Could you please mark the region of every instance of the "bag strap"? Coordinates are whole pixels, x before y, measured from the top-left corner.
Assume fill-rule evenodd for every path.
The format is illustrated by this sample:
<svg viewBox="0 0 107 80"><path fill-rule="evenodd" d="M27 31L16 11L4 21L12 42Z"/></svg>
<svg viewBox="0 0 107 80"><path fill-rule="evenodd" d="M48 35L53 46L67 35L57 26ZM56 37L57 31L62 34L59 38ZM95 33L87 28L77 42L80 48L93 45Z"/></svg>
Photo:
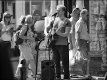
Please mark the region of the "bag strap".
<svg viewBox="0 0 107 80"><path fill-rule="evenodd" d="M65 22L67 22L67 18L64 19L64 28L67 23ZM63 28L63 26L59 27L58 28L56 31L57 31L62 28Z"/></svg>
<svg viewBox="0 0 107 80"><path fill-rule="evenodd" d="M24 35L25 36L27 36L27 33L29 29L27 24L27 29Z"/></svg>

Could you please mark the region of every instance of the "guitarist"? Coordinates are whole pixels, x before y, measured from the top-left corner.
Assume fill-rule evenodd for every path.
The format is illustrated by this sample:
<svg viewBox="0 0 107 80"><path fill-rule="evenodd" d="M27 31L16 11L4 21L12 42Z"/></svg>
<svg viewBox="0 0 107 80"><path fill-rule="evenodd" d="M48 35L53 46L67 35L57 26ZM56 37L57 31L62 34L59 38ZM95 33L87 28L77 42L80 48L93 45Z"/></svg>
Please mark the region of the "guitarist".
<svg viewBox="0 0 107 80"><path fill-rule="evenodd" d="M62 63L64 70L64 78L65 80L69 80L69 53L68 40L68 36L70 31L71 25L70 21L65 17L65 14L66 10L65 6L61 5L58 5L57 8L57 17L56 17L54 22L53 23L53 28L52 26L48 26L47 29L47 33L51 28L52 30L51 31L52 35L57 34L58 36L58 37L54 46L53 48L52 46L53 54L53 58L55 62L56 72L55 70L56 74L56 80L61 80L61 71L60 62L62 59Z"/></svg>

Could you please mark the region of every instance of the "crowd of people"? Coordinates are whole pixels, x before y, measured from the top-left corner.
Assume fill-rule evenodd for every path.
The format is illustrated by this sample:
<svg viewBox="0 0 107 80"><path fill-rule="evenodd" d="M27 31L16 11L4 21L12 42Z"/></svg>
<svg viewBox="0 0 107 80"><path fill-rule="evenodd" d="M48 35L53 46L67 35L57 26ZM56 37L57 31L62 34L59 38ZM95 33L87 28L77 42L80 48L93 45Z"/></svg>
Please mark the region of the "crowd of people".
<svg viewBox="0 0 107 80"><path fill-rule="evenodd" d="M45 35L47 38L51 38L49 36L53 37L56 33L57 38L54 45L51 47L53 54L53 59L55 63L56 80L61 80L61 70L60 61L62 61L63 68L64 72L64 78L65 80L69 80L70 79L69 66L69 50L72 50L72 54L75 55L78 51L81 53L83 61L88 59L87 48L87 41L90 41L89 35L87 31L88 31L86 22L88 17L88 13L87 9L83 9L81 10L78 8L73 9L72 14L71 12L71 17L70 19L66 17L66 7L62 5L58 5L56 11L57 11L54 15L50 16L53 18L49 25L45 25L45 21L43 19L44 23L43 26L41 26L44 31L38 32L36 31L36 27L37 25L35 20L36 19L34 18L40 18L36 20L40 20L41 17L36 17L34 15L30 15L30 14L25 16L21 16L20 20L20 24L18 25L17 29L14 29L14 26L12 26L11 21L11 17L12 15L7 12L4 13L2 21L0 23L0 49L2 53L0 55L2 56L0 56L2 60L2 66L1 71L3 76L0 76L5 80L13 80L14 73L13 75L13 73L11 64L9 60L10 56L8 55L9 53L9 49L11 48L11 44L13 41L15 46L16 45L15 41L17 41L17 33L19 33L18 37L22 39L23 41L22 43L18 44L18 47L20 51L19 63L16 71L15 76L20 76L20 74L19 67L22 59L25 59L27 64L28 68L30 67L31 68L33 77L37 77L35 76L36 72L36 68L34 56L36 53L35 47L37 43L36 39L39 35L39 38L41 38L40 36L44 37ZM41 33L42 35L39 34ZM4 68L5 65L5 70ZM86 74L81 74L84 75Z"/></svg>

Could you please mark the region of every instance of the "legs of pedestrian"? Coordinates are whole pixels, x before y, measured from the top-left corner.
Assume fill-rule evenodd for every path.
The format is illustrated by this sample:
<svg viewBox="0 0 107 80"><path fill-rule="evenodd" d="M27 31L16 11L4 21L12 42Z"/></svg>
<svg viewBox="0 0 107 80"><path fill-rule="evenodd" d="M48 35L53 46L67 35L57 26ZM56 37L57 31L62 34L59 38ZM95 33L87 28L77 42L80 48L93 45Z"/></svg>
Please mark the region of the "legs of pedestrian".
<svg viewBox="0 0 107 80"><path fill-rule="evenodd" d="M64 79L69 79L69 51L67 47L69 46L63 45L65 46L59 45L61 46L55 46L55 48L53 50L53 55L55 63L56 67L55 65L56 71L56 79L60 80L61 78L61 67L60 62L62 59L62 64L64 71Z"/></svg>

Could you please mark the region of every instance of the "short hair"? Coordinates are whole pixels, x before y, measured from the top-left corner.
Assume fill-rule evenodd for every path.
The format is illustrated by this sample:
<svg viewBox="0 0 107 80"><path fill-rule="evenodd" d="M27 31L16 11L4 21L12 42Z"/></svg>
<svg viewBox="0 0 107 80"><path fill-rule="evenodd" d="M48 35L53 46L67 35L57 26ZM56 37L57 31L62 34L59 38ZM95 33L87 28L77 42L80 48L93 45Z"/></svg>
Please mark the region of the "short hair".
<svg viewBox="0 0 107 80"><path fill-rule="evenodd" d="M66 7L63 5L59 5L58 4L57 9L61 8L65 13L66 11Z"/></svg>
<svg viewBox="0 0 107 80"><path fill-rule="evenodd" d="M80 15L80 11L82 11L78 8L74 8L71 14L70 13L71 17L74 12L75 15L75 13L79 15Z"/></svg>
<svg viewBox="0 0 107 80"><path fill-rule="evenodd" d="M88 14L88 10L86 9L82 9L80 13L80 15L84 14Z"/></svg>

